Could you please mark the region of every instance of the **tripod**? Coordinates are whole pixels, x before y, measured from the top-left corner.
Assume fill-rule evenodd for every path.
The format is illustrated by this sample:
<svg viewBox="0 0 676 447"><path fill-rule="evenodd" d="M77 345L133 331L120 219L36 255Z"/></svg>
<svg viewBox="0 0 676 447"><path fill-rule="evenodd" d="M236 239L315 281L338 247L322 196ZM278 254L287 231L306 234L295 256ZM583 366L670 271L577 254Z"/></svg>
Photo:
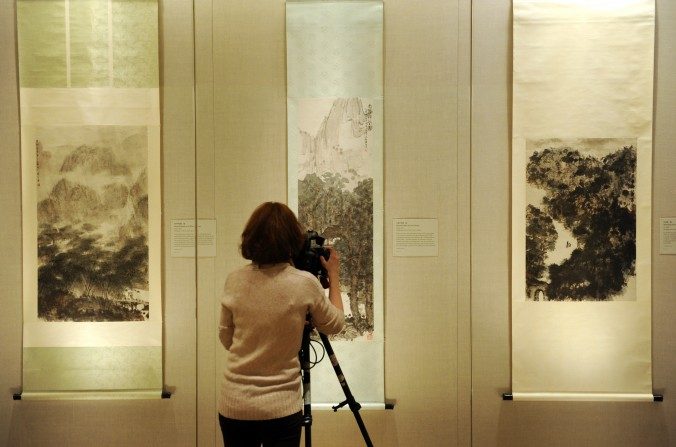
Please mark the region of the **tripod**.
<svg viewBox="0 0 676 447"><path fill-rule="evenodd" d="M303 334L300 356L303 390L303 398L304 402L303 411L303 424L305 431L305 447L311 447L311 429L312 421L310 371L311 367L310 356L310 335L313 329L311 319L308 318ZM373 447L372 443L364 423L359 413L361 406L355 399L350 390L328 338L325 334L319 333L320 339L328 355L343 391L346 397L346 400L332 407L334 412L346 405L348 405L354 416L365 442L367 447Z"/></svg>

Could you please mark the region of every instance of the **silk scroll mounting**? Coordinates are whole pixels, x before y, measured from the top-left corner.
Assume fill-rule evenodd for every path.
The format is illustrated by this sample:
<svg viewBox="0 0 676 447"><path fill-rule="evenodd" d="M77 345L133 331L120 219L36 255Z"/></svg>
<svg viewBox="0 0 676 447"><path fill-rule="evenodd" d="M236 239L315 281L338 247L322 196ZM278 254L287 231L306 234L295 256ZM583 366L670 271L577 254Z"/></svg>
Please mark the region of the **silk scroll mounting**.
<svg viewBox="0 0 676 447"><path fill-rule="evenodd" d="M158 2L147 0L52 0L40 2L21 0L17 2L22 150L22 179L24 270L24 307L23 396L76 397L93 394L159 397L162 384L161 225L158 45Z"/></svg>
<svg viewBox="0 0 676 447"><path fill-rule="evenodd" d="M382 131L382 1L377 1L287 1L288 159L289 205L296 210L302 224L317 231L341 252L341 281L347 328L333 339L332 344L354 395L362 402L380 404L384 403L384 383L382 281ZM342 391L329 362L320 362L312 376L320 385L313 387L313 403L335 403L343 400Z"/></svg>
<svg viewBox="0 0 676 447"><path fill-rule="evenodd" d="M605 1L514 0L514 44L512 180L512 382L515 399L652 399L651 366L651 181L654 33L654 4L653 0Z"/></svg>

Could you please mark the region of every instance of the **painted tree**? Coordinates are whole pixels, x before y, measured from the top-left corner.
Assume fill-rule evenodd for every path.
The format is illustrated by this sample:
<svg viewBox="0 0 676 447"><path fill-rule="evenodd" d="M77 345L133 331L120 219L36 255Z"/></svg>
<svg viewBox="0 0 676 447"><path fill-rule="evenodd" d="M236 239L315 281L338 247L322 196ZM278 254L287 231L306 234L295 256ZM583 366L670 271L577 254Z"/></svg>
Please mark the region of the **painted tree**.
<svg viewBox="0 0 676 447"><path fill-rule="evenodd" d="M126 309L116 300L122 295L122 291L145 286L147 282L148 268L148 253L145 235L123 241L120 246L112 249L106 248L100 239L81 229L70 226L60 228L50 225L44 225L40 231L38 245L38 257L40 264L38 271L38 317L51 321L126 321L143 319L141 313L132 309Z"/></svg>
<svg viewBox="0 0 676 447"><path fill-rule="evenodd" d="M526 285L527 289L542 282L544 274L547 272L546 258L547 252L553 250L558 236L551 217L536 207L528 205L526 211Z"/></svg>
<svg viewBox="0 0 676 447"><path fill-rule="evenodd" d="M347 324L343 336L349 339L373 331L374 323L373 300L373 183L372 179L361 180L352 191L347 188L348 180L336 173L325 173L321 178L314 174L307 175L303 180L299 180L299 204L298 215L300 222L309 229L314 229L327 238L335 241L335 247L341 254L341 279L344 291L348 294L350 306L346 320Z"/></svg>
<svg viewBox="0 0 676 447"><path fill-rule="evenodd" d="M578 247L560 264L549 265L550 284L547 289L548 299L597 300L606 300L622 291L627 285L628 277L635 274L636 244L636 209L634 196L636 161L636 149L632 146L628 146L600 158L583 154L571 148L549 148L531 155L527 168L527 181L545 191L543 211L553 219L562 223L576 238Z"/></svg>

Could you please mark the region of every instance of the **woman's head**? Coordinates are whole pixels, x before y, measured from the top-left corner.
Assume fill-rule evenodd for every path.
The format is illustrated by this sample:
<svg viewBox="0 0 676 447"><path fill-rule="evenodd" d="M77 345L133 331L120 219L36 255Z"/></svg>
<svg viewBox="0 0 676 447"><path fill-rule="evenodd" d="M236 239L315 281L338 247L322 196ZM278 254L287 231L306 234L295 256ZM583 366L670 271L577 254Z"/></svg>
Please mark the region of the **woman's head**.
<svg viewBox="0 0 676 447"><path fill-rule="evenodd" d="M257 264L269 264L289 261L301 249L305 236L304 231L293 212L284 204L276 202L266 202L257 207L253 212L243 230L240 249L243 257Z"/></svg>

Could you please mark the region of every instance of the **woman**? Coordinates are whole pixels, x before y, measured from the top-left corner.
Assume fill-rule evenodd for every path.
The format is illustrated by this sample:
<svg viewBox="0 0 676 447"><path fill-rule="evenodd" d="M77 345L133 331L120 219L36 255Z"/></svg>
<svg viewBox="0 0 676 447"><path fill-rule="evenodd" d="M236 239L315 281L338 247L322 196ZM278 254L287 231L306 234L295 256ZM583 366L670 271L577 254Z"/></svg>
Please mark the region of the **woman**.
<svg viewBox="0 0 676 447"><path fill-rule="evenodd" d="M319 331L327 334L338 333L345 326L339 281L339 255L331 247L328 260L321 257L322 264L327 271L330 284L328 301L317 278L307 272L296 269L291 260L304 244L305 233L292 211L285 204L268 202L259 206L250 217L242 233L241 252L251 263L231 273L226 281L222 298L219 337L227 351L223 385L218 407L220 423L226 447L253 446L300 446L302 413L301 380L298 355L307 314L311 313L313 323Z"/></svg>

